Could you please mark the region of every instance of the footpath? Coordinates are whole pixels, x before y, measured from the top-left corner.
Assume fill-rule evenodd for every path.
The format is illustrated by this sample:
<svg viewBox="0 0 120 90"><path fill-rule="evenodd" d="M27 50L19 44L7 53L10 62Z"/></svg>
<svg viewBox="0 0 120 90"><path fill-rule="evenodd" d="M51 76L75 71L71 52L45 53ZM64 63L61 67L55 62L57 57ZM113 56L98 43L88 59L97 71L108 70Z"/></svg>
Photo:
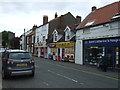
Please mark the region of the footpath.
<svg viewBox="0 0 120 90"><path fill-rule="evenodd" d="M101 69L97 68L97 66L86 65L82 65L69 62L65 62L61 61L60 62L47 59L35 57L37 60L44 60L52 64L60 65L61 66L70 68L76 70L81 71L92 74L99 76L110 78L117 80L120 80L120 72L119 72L112 70L108 69L107 72L103 72Z"/></svg>

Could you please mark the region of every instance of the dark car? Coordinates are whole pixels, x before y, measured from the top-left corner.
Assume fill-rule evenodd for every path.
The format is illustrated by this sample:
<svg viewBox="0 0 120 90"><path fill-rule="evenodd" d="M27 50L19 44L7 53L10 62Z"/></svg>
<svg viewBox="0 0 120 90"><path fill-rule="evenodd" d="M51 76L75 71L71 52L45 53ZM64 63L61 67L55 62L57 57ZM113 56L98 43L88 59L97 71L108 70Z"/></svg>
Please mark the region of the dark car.
<svg viewBox="0 0 120 90"><path fill-rule="evenodd" d="M25 74L29 75L34 76L35 70L35 66L34 61L30 53L26 51L22 50L8 50L4 52L2 59L2 78L5 79L9 77L10 76L23 75L27 75Z"/></svg>

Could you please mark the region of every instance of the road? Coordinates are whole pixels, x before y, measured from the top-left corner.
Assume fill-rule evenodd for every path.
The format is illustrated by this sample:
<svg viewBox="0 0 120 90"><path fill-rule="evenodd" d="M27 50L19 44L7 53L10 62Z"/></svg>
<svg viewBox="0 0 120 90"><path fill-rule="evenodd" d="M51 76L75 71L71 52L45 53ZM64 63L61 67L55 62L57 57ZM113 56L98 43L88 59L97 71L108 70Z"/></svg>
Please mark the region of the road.
<svg viewBox="0 0 120 90"><path fill-rule="evenodd" d="M118 88L118 80L116 79L106 77L102 76L101 76L97 74L90 73L86 71L74 69L74 68L67 67L60 64L59 64L60 62L49 60L48 59L44 60L36 57L34 57L36 64L35 66L36 68L35 76L33 77L26 76L12 77L10 79L6 80L2 80L2 87L5 88ZM66 63L68 62L64 62L62 63ZM69 64L71 64L70 62Z"/></svg>

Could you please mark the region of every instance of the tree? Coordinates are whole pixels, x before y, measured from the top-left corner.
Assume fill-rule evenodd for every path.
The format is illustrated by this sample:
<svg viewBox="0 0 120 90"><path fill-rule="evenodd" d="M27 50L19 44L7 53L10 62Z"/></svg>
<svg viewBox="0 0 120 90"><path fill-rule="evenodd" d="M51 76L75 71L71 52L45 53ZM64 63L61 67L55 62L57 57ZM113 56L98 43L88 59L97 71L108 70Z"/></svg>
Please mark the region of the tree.
<svg viewBox="0 0 120 90"><path fill-rule="evenodd" d="M15 33L8 31L3 31L2 34L2 44L3 48L15 49L19 49L19 43L20 45L19 41L19 38L17 37L15 37Z"/></svg>
<svg viewBox="0 0 120 90"><path fill-rule="evenodd" d="M2 34L2 44L3 48L7 48L8 44L8 32L7 31L3 31Z"/></svg>

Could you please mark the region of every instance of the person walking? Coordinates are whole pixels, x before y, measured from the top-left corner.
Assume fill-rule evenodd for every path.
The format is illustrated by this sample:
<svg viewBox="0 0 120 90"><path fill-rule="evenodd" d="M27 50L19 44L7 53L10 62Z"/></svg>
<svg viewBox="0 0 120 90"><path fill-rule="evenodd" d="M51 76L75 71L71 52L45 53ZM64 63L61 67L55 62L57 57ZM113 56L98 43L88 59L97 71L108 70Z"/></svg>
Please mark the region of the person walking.
<svg viewBox="0 0 120 90"><path fill-rule="evenodd" d="M56 56L54 52L53 53L52 58L53 56L53 61L57 60L56 59Z"/></svg>
<svg viewBox="0 0 120 90"><path fill-rule="evenodd" d="M108 59L105 55L104 57L103 55L101 63L103 65L101 66L103 71L106 72L107 72L108 63Z"/></svg>

